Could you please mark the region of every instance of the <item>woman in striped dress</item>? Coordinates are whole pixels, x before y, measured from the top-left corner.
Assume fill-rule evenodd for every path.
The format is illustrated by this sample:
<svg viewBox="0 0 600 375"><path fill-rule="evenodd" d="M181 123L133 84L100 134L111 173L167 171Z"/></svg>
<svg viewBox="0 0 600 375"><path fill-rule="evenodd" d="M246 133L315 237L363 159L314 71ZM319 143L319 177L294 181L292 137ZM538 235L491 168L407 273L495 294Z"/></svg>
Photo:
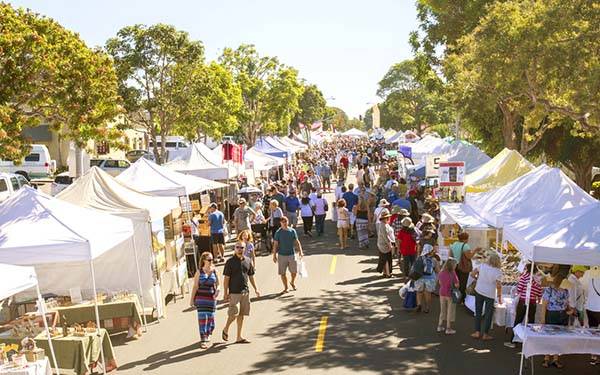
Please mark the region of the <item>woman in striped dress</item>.
<svg viewBox="0 0 600 375"><path fill-rule="evenodd" d="M209 252L205 252L201 254L199 262L199 269L194 276L193 289L191 295L190 305L196 308L197 312L199 329L201 340L200 347L204 349L208 348L210 337L215 327L216 298L219 292L219 280L213 262L213 255Z"/></svg>

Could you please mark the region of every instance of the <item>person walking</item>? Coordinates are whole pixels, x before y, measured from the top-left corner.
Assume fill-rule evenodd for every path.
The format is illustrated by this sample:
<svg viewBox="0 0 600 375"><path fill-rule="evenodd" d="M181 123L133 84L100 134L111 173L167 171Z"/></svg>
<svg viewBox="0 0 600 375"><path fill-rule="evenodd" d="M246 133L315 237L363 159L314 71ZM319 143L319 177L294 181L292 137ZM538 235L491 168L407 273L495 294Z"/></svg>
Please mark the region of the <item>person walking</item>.
<svg viewBox="0 0 600 375"><path fill-rule="evenodd" d="M450 258L444 263L442 271L438 275L440 307L440 314L438 322L437 332L445 332L445 334L450 335L457 333L452 327L455 320L455 316L456 304L453 299L452 294L452 289L458 289L459 285L459 281L455 271L457 263L455 259ZM446 323L444 328L444 322Z"/></svg>
<svg viewBox="0 0 600 375"><path fill-rule="evenodd" d="M472 250L468 243L469 235L467 232L462 232L458 234L458 241L457 241L450 245L451 256L458 261L457 270L457 275L459 279L459 288L462 297L460 303L464 303L468 278L473 268L471 259L476 252L480 250L479 248Z"/></svg>
<svg viewBox="0 0 600 375"><path fill-rule="evenodd" d="M288 292L288 287L287 270L289 269L291 276L290 283L289 283L293 290L296 290L295 280L298 272L298 257L303 258L303 251L296 230L288 226L288 218L284 217L281 220L281 228L276 232L274 237L273 258L274 263L278 263L278 272L281 278L284 288L282 294Z"/></svg>
<svg viewBox="0 0 600 375"><path fill-rule="evenodd" d="M419 259L415 261L415 268L417 263L422 265L422 276L415 281L415 287L417 291L417 312L423 311L425 313L429 313L432 300L432 294L435 290L436 286L437 274L440 269L439 263L435 256L434 249L432 245L425 245L422 250Z"/></svg>
<svg viewBox="0 0 600 375"><path fill-rule="evenodd" d="M254 277L255 270L250 259L244 256L244 252L247 246L242 242L237 242L234 247L234 256L230 257L225 264L223 273L224 277L223 285L224 291L224 301L229 301L228 312L228 319L222 333L222 339L228 342L228 334L231 324L237 320L237 334L236 343L250 343L250 341L242 337L242 332L244 317L250 315L250 302L248 281L251 284L258 298L260 293L256 285Z"/></svg>
<svg viewBox="0 0 600 375"><path fill-rule="evenodd" d="M225 221L224 214L218 210L217 204L213 202L209 206L209 213L208 220L210 229L211 237L212 251L214 258L220 261L224 261L224 249L225 245L224 230L224 225Z"/></svg>
<svg viewBox="0 0 600 375"><path fill-rule="evenodd" d="M219 278L215 271L213 254L209 252L203 252L200 257L199 264L199 268L196 272L193 279L193 286L191 296L190 307L196 307L199 330L201 339L200 346L203 349L208 348L208 344L215 327L216 299L219 293Z"/></svg>
<svg viewBox="0 0 600 375"><path fill-rule="evenodd" d="M502 287L501 280L502 276L501 265L501 259L497 253L491 253L487 262L481 265L473 271L472 275L476 279L475 294L475 332L470 335L476 339L480 338L485 341L494 339L489 334L494 313L495 308L494 304L497 295L499 305L502 304ZM485 319L481 319L484 315Z"/></svg>
<svg viewBox="0 0 600 375"><path fill-rule="evenodd" d="M331 182L332 170L328 162L324 162L322 168L321 166L320 175L323 180L323 189L328 192L331 190Z"/></svg>
<svg viewBox="0 0 600 375"><path fill-rule="evenodd" d="M358 196L354 192L354 186L352 183L348 185L348 190L342 194L342 198L346 203L346 208L349 210L350 220L349 236L352 240L354 237L352 227L354 226L356 217L353 212L353 208L358 202Z"/></svg>
<svg viewBox="0 0 600 375"><path fill-rule="evenodd" d="M392 276L392 254L395 247L394 229L389 225L390 213L384 213L380 216L381 226L380 224L377 240L377 244L379 252L379 259L377 268L377 272L383 272L384 277L389 278Z"/></svg>
<svg viewBox="0 0 600 375"><path fill-rule="evenodd" d="M343 250L347 247L348 236L348 232L350 227L350 215L348 210L346 207L346 203L344 199L339 199L337 202L337 223L338 233L340 245L340 249Z"/></svg>
<svg viewBox="0 0 600 375"><path fill-rule="evenodd" d="M238 206L235 210L233 216L233 222L235 230L239 233L244 230L251 230L251 223L256 215L256 213L249 207L247 205L246 199L240 198L238 201Z"/></svg>
<svg viewBox="0 0 600 375"><path fill-rule="evenodd" d="M314 207L313 203L309 197L305 196L301 199L300 209L300 213L302 218L303 223L304 235L312 237L313 218L314 212Z"/></svg>
<svg viewBox="0 0 600 375"><path fill-rule="evenodd" d="M251 259L253 267L256 268L256 259L255 248L253 240L252 232L249 230L243 230L238 234L237 241L245 244L244 256Z"/></svg>
<svg viewBox="0 0 600 375"><path fill-rule="evenodd" d="M290 190L289 195L285 198L284 202L285 216L287 217L289 224L292 228L296 227L298 220L298 213L300 206L300 201L296 195L296 190Z"/></svg>
<svg viewBox="0 0 600 375"><path fill-rule="evenodd" d="M359 249L364 249L369 247L369 233L368 226L371 219L371 213L369 209L368 203L366 199L360 196L358 203L353 208L354 212L353 213L356 219L356 229Z"/></svg>
<svg viewBox="0 0 600 375"><path fill-rule="evenodd" d="M322 197L322 192L318 192L315 200L314 201L314 208L317 236L322 236L324 232L324 229L326 214L328 210L328 203L326 199Z"/></svg>

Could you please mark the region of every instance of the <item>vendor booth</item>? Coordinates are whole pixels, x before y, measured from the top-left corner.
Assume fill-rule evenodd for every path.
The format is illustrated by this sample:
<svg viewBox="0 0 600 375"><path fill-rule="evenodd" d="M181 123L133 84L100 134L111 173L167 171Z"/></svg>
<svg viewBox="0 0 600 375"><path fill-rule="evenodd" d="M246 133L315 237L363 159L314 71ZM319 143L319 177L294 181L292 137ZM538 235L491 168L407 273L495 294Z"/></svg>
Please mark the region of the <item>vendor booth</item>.
<svg viewBox="0 0 600 375"><path fill-rule="evenodd" d="M268 143L264 138L258 138L253 148L257 151L270 155L286 159L291 158L291 152L277 148Z"/></svg>
<svg viewBox="0 0 600 375"><path fill-rule="evenodd" d="M504 148L499 154L470 174L466 175L465 180L466 191L471 193L488 191L500 187L529 172L534 169L534 166L516 151Z"/></svg>
<svg viewBox="0 0 600 375"><path fill-rule="evenodd" d="M164 167L185 174L212 180L216 180L225 181L229 179L237 177L239 173L237 168L232 165L227 165L222 162L221 156L217 156L213 150L211 150L205 145L201 143L193 143L181 157L164 164Z"/></svg>
<svg viewBox="0 0 600 375"><path fill-rule="evenodd" d="M137 258L140 265L141 283L143 287L142 301L146 301L142 305L155 308L159 312L158 316L162 316L164 298L160 289L160 284L159 263L165 263L167 258L174 258L175 254L163 254L154 251L152 244L152 223L161 222L180 206L178 199L173 197L157 197L136 191L128 187L97 167L92 167L89 171L55 197L79 206L98 210L118 216L131 219L134 225L134 237L138 252ZM138 283L136 275L131 273L124 273L121 277L129 290L135 290L134 286ZM155 233L163 226L154 229Z"/></svg>
<svg viewBox="0 0 600 375"><path fill-rule="evenodd" d="M303 151L309 148L308 147L307 145L300 142L294 140L286 136L284 137L276 137L279 141L285 145L289 145L296 148L299 151Z"/></svg>
<svg viewBox="0 0 600 375"><path fill-rule="evenodd" d="M88 322L87 327L94 333L88 335L81 326L75 325L71 328L83 334L75 339L65 338L65 351L75 350L83 347L82 340L95 340L98 357L90 357L79 363L83 366L89 365L88 359L94 362L101 358L106 372L115 366L110 339L101 327L109 322L103 321L98 306L109 299L116 300L123 292L120 272L137 273L133 238L134 232L131 220L76 206L39 192L27 186L0 205L0 263L35 266L42 292L54 293L57 297L53 302L58 305L89 304L94 306L95 320ZM89 274L85 277L78 273L83 265L89 265ZM125 271L117 271L123 264L128 264ZM59 324L72 324L60 320ZM57 347L57 356L61 356L61 352ZM70 369L76 362L69 362Z"/></svg>
<svg viewBox="0 0 600 375"><path fill-rule="evenodd" d="M465 163L466 173L472 173L480 167L491 160L491 158L474 145L465 141L454 141L451 145L451 147L446 156L446 161L464 161Z"/></svg>
<svg viewBox="0 0 600 375"><path fill-rule="evenodd" d="M40 310L22 319L13 320L5 324L7 320L0 316L0 355L0 374L4 375L13 374L51 375L52 371L50 363L46 355L46 350L51 356L53 365L57 374L61 374L57 365L56 357L48 323L48 316L45 311L42 297L38 285L34 268L4 264L0 264L0 302L21 292L36 287L37 301ZM13 342L20 339L21 332L27 335L28 339L15 344ZM41 336L39 341L32 341L32 336L36 336L45 332L45 341Z"/></svg>
<svg viewBox="0 0 600 375"><path fill-rule="evenodd" d="M342 136L346 136L356 138L363 138L368 136L369 135L365 132L355 128L353 128L341 133Z"/></svg>

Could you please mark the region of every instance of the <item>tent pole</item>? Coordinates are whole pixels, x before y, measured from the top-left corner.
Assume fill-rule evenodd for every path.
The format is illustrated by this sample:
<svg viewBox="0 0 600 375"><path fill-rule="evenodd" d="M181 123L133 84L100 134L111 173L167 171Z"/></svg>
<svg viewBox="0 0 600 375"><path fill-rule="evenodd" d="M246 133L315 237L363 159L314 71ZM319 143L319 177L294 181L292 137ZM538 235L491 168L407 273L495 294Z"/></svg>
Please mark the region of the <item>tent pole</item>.
<svg viewBox="0 0 600 375"><path fill-rule="evenodd" d="M144 332L147 332L147 323L145 311L145 307L144 294L142 285L140 269L139 265L137 248L135 238L135 234L132 238L134 253L138 280L138 284L140 296L140 300L142 308L142 317L143 321L142 321L144 329Z"/></svg>
<svg viewBox="0 0 600 375"><path fill-rule="evenodd" d="M501 244L498 242L500 241L499 236L499 230L496 226L495 235L496 233L496 251L498 252L501 248Z"/></svg>
<svg viewBox="0 0 600 375"><path fill-rule="evenodd" d="M106 374L106 363L104 351L103 346L103 338L101 334L98 303L97 292L96 282L95 277L95 273L92 259L90 259L90 266L92 279L92 283L94 296L94 306L96 318L97 330L97 335L100 346L100 351L103 368L103 374Z"/></svg>
<svg viewBox="0 0 600 375"><path fill-rule="evenodd" d="M527 330L527 326L529 322L529 316L528 316L530 308L530 302L531 298L530 298L535 264L533 254L535 250L532 253L532 258L530 272L530 279L527 287L526 300L525 325L524 336L522 340L522 346L520 362L520 368L519 375L522 375L523 370L524 358L524 351L526 343ZM532 369L533 371L533 366Z"/></svg>
<svg viewBox="0 0 600 375"><path fill-rule="evenodd" d="M36 282L36 288L39 306L43 321L44 327L47 337L52 359L54 363L56 375L60 375L60 372L56 358L51 336L46 318L46 314L45 303L42 297L40 289L38 284Z"/></svg>

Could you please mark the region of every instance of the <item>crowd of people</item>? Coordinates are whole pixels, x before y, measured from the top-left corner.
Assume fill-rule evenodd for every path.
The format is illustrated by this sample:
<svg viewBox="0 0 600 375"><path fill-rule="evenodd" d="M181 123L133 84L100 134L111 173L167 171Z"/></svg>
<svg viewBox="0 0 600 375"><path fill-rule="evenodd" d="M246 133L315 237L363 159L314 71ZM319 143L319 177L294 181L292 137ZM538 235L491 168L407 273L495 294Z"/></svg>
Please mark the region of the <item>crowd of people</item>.
<svg viewBox="0 0 600 375"><path fill-rule="evenodd" d="M304 237L321 236L325 233L325 219L329 211L338 236L337 244L330 243L344 251L354 239L357 249L377 251L378 257L377 271L386 278L399 277L404 284L403 290L416 296L413 310L418 313L430 313L435 295L439 299L440 313L436 331L449 335L456 334L456 306L464 304L467 295L474 295L475 309L472 337L485 341L492 340L491 331L496 302L502 305L502 256L495 251L470 246L468 232L460 232L444 258L439 252L440 210L437 188L424 186L417 180L399 175L397 157L388 157L384 142L341 138L335 142L313 147L297 156L287 169L258 180L257 186L263 193L247 194L240 198L232 215L230 231L237 236L233 255L225 264L223 275L224 300L229 301L229 318L222 332L222 339L227 341L229 326L237 319L237 342L249 342L242 335L243 319L250 311L249 284L259 294L253 276L256 266L256 237L261 238L277 266L283 286L282 294L296 289L296 279L303 251L296 228L301 221ZM542 322L563 325L576 323L596 328L600 323L600 270L575 267L556 266L549 270L531 269L531 265L525 265L517 286L516 324L524 322L534 323L537 302L542 302ZM214 312L220 285L214 266L216 259L223 260L223 234L226 229L224 216L213 203L209 220L214 243L213 252L201 254L199 268L195 278L191 304L197 307L202 345L206 345L214 326ZM544 358L543 366L563 367L558 356ZM511 329L505 346L513 347ZM330 202L324 197L326 193L334 195ZM531 293L527 292L530 279L532 283ZM596 358L592 358L591 364L598 363Z"/></svg>

